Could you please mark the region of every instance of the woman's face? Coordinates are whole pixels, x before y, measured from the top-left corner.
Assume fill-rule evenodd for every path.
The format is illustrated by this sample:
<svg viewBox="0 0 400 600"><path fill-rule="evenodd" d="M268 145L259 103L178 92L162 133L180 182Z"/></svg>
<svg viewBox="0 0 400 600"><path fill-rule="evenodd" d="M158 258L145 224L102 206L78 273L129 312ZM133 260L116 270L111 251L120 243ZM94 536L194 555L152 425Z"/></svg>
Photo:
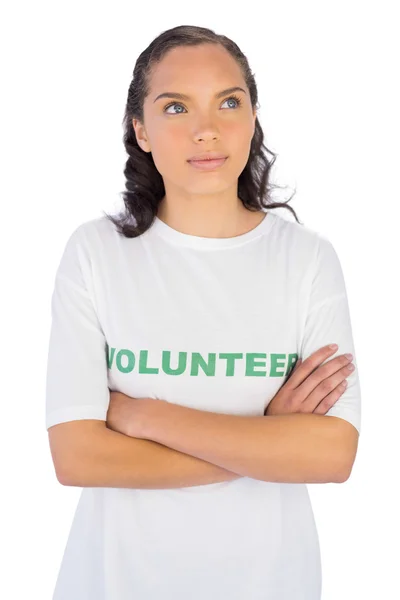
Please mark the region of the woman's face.
<svg viewBox="0 0 400 600"><path fill-rule="evenodd" d="M144 102L144 123L132 120L139 146L147 152L151 151L154 162L163 179L166 190L175 187L182 189L188 193L201 194L218 193L235 185L248 160L255 125L256 111L252 109L249 93L238 64L222 46L211 44L204 44L200 46L173 48L153 70L150 82L150 92ZM211 150L219 152L229 157L222 166L212 171L199 171L187 162L193 155ZM156 100L157 96L167 92L185 94L189 98L181 99L165 97ZM217 93L236 86L241 87L244 91L236 90L217 98ZM239 98L240 102L232 98L232 94Z"/></svg>

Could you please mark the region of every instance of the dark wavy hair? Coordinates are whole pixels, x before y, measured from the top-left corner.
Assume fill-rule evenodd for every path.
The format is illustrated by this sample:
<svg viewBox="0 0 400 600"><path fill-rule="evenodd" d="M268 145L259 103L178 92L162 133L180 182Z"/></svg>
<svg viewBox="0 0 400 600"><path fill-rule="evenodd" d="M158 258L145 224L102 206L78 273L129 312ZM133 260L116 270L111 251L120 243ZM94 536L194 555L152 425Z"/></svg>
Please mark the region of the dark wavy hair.
<svg viewBox="0 0 400 600"><path fill-rule="evenodd" d="M123 122L124 131L123 140L128 157L124 170L126 190L122 193L125 209L113 216L103 211L106 217L116 226L118 233L128 238L137 237L143 233L151 226L158 211L158 207L165 194L163 179L156 167L151 153L143 151L138 144L131 119L136 119L144 123L143 110L144 101L149 92L149 84L153 66L160 62L168 51L179 46L194 46L204 44L221 44L239 64L249 91L253 110L258 103L258 94L254 76L249 66L247 59L235 42L223 35L216 34L213 30L197 26L182 25L162 32L140 55L135 64L132 80L130 84ZM272 188L281 187L270 183L270 172L277 155L268 149L263 143L264 135L257 117L255 123L255 130L251 143L248 161L238 180L238 196L245 207L251 211L259 211L263 208L286 208L291 211L297 222L301 224L293 208L287 205L293 196L285 202L272 202L271 197ZM269 161L264 149L273 157Z"/></svg>

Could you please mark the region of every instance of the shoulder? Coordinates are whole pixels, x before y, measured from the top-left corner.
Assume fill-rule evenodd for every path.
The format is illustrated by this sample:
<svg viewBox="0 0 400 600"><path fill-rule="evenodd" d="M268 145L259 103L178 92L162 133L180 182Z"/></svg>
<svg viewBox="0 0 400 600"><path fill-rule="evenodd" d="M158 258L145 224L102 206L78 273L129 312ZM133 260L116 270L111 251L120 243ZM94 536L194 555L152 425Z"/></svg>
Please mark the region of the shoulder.
<svg viewBox="0 0 400 600"><path fill-rule="evenodd" d="M273 220L274 243L290 249L294 252L299 252L304 255L310 260L313 256L316 260L318 252L323 251L325 247L332 245L329 239L322 233L294 220L294 217L287 217L277 213L275 210L269 212Z"/></svg>

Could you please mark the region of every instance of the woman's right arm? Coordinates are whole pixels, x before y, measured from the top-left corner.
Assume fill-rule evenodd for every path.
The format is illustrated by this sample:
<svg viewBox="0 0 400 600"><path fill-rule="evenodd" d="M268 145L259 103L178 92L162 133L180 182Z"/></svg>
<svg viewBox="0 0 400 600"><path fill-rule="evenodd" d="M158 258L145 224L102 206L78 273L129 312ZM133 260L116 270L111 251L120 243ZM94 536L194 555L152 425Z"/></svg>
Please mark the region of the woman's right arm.
<svg viewBox="0 0 400 600"><path fill-rule="evenodd" d="M180 452L152 441L127 436L107 428L104 421L84 419L60 423L48 429L51 452L58 480L65 486L130 488L149 489L168 489L204 485L237 479L241 476L208 462Z"/></svg>

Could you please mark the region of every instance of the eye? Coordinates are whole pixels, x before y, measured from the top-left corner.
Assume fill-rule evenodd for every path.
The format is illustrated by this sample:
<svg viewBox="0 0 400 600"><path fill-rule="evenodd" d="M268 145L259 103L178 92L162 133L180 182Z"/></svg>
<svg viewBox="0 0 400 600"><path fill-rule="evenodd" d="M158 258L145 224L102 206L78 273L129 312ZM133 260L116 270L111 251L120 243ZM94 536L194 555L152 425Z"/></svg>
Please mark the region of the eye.
<svg viewBox="0 0 400 600"><path fill-rule="evenodd" d="M224 101L224 103L228 101L233 99L237 104L237 107L232 107L234 108L238 108L242 105L242 100L237 96L236 95L232 95ZM183 107L183 104L176 102L172 103L170 103L166 106L165 106L163 111L167 114L183 114L181 113L166 113L167 109L173 106L179 106Z"/></svg>

